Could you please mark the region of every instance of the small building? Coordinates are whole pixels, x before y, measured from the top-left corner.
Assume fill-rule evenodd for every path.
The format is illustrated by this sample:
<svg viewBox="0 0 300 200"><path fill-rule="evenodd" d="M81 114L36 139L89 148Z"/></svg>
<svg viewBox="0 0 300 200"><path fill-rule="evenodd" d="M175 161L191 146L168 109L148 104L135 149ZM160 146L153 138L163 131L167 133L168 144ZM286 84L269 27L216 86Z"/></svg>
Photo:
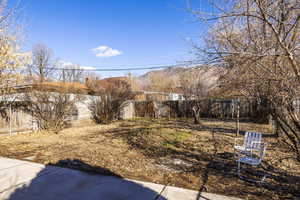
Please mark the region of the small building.
<svg viewBox="0 0 300 200"><path fill-rule="evenodd" d="M179 93L170 93L154 91L147 91L143 90L141 91L137 91L137 94L139 94L135 96L135 100L140 101L166 101L170 100L172 101L181 100L185 100L184 95Z"/></svg>
<svg viewBox="0 0 300 200"><path fill-rule="evenodd" d="M183 94L175 93L170 93L169 96L169 100L175 100L173 101L178 100L185 100L184 95Z"/></svg>

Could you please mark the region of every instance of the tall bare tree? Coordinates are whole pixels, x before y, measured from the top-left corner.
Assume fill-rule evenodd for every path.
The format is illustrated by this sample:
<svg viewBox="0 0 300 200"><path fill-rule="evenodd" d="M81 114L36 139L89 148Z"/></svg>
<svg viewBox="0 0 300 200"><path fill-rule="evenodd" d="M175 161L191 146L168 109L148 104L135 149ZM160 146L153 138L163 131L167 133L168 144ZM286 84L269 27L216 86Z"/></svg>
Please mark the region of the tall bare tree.
<svg viewBox="0 0 300 200"><path fill-rule="evenodd" d="M196 124L200 124L200 113L204 111L205 103L203 100L209 98L210 93L211 89L215 86L215 81L210 79L214 78L212 77L217 77L217 74L211 70L210 69L210 68L206 66L203 66L192 69L191 69L186 72L181 76L180 77L180 86L183 92L184 98L187 100L191 100L192 105L192 110L194 118L194 123Z"/></svg>
<svg viewBox="0 0 300 200"><path fill-rule="evenodd" d="M19 26L16 20L17 12L17 8L15 7L9 8L6 0L0 0L0 59L0 86L2 94L6 92L9 86L16 84L21 77L17 71L20 67L24 65L26 61L26 55L20 51L20 47L19 43L20 41L18 37L18 33Z"/></svg>
<svg viewBox="0 0 300 200"><path fill-rule="evenodd" d="M16 19L18 15L18 5L8 6L7 0L0 0L0 94L1 100L0 111L0 115L8 120L7 109L11 101L6 101L6 95L9 95L14 86L22 82L22 76L19 72L21 66L24 66L27 61L28 56L20 51L20 25Z"/></svg>
<svg viewBox="0 0 300 200"><path fill-rule="evenodd" d="M225 0L217 4L210 0L211 5L217 11L214 13L206 13L199 9L190 10L199 20L215 22L205 39L206 44L204 48L196 45L194 46L199 58L224 66L228 68L228 73L222 78L222 86L226 89L233 89L246 97L265 99L270 108L270 112L276 120L281 128L283 141L295 152L298 160L300 161L300 129L299 110L296 111L294 105L300 94L300 60L300 39L299 35L300 29L300 0ZM228 5L222 8L218 5Z"/></svg>
<svg viewBox="0 0 300 200"><path fill-rule="evenodd" d="M157 73L153 72L155 73L150 74L149 80L150 79L149 89L155 91L160 92L164 92L169 93L173 92L176 87L176 83L174 79L171 77L166 77L165 74L161 73Z"/></svg>
<svg viewBox="0 0 300 200"><path fill-rule="evenodd" d="M46 45L38 44L33 48L32 55L32 65L31 63L28 67L29 75L34 76L40 81L38 82L44 82L44 81L52 76L54 72L54 66L53 55L52 50L45 46Z"/></svg>

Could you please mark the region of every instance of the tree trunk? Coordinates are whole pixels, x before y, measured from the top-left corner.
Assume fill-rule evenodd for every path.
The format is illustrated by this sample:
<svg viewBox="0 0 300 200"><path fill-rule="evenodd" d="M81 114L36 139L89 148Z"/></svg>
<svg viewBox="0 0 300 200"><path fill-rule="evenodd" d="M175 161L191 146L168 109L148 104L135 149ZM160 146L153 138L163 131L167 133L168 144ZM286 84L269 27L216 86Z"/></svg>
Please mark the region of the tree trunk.
<svg viewBox="0 0 300 200"><path fill-rule="evenodd" d="M201 124L200 121L200 109L195 107L193 107L192 111L193 109L194 123L195 124Z"/></svg>

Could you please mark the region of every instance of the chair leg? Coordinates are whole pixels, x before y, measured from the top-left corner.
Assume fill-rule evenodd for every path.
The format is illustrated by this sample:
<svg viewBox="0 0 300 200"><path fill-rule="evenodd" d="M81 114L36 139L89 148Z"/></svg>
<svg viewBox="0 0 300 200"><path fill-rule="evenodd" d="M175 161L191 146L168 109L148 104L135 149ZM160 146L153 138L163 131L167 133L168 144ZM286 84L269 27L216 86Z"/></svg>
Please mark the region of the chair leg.
<svg viewBox="0 0 300 200"><path fill-rule="evenodd" d="M241 179L242 178L241 175L241 162L238 161L238 171L237 169L238 173L238 175Z"/></svg>
<svg viewBox="0 0 300 200"><path fill-rule="evenodd" d="M265 180L267 176L266 174L260 179L262 180L257 180L245 178L245 177L241 175L241 167L242 163L240 162L238 162L238 168L237 172L238 170L238 175L240 179L256 183L264 183Z"/></svg>

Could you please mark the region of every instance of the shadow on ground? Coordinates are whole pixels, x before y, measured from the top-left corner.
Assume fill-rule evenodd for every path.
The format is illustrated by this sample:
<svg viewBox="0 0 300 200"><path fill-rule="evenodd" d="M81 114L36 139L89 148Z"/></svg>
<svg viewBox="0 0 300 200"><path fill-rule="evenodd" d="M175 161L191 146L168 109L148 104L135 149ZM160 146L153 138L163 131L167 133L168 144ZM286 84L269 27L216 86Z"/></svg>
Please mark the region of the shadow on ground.
<svg viewBox="0 0 300 200"><path fill-rule="evenodd" d="M18 184L17 189L10 188L12 191L8 199L11 200L51 200L55 199L74 200L78 200L87 199L91 200L96 199L124 200L128 199L133 200L147 199L151 200L158 199L162 200L165 199L156 192L148 188L141 185L125 179L107 169L97 166L91 166L79 160L71 160L67 159L45 166L45 168L38 172L35 178L28 184L22 183L23 184ZM56 167L56 166L74 169L79 169L83 171L69 170Z"/></svg>
<svg viewBox="0 0 300 200"><path fill-rule="evenodd" d="M220 192L226 195L233 196L249 197L252 199L282 199L300 197L300 177L289 173L287 171L276 169L269 162L264 162L261 168L246 168L244 172L247 176L260 178L262 174L266 174L268 179L262 184L248 182L237 177L237 166L235 157L233 152L224 152L224 146L232 144L225 144L228 142L216 137L213 135L228 134L236 134L234 129L211 126L192 125L184 122L168 122L162 122L156 128L150 127L151 123L142 122L142 127L132 127L122 126L108 132L113 137L122 138L133 148L141 152L148 157L156 160L157 165L162 165L173 174L189 174L189 179L196 178L200 178L199 195L203 192L211 192L216 193ZM171 141L161 136L157 130L161 128L171 128L175 129L175 127L179 129L181 128L200 131L209 131L214 132L209 142L214 145L213 149L209 151L200 147L195 149L194 144L182 141ZM172 184L179 184L184 178L176 180L175 175L173 175L173 180ZM263 137L268 138L273 138L274 134L264 134ZM156 138L162 137L161 142ZM242 131L241 135L245 134Z"/></svg>
<svg viewBox="0 0 300 200"><path fill-rule="evenodd" d="M165 119L148 119L144 120L142 119L132 120L143 126L148 126L154 123L159 124L159 128L171 128L184 129L188 129L192 131L210 131L214 130L217 134L220 134L230 136L235 136L237 131L236 127L235 126L236 121L232 119L222 119L204 118L206 119L201 119L201 121L207 123L207 122L211 123L213 123L208 126L203 124L194 124L191 120L187 119L173 119L169 120ZM278 136L275 134L266 133L262 133L262 136L266 138L273 138ZM217 125L217 124L221 122L222 123L226 122L230 122L234 124L233 126ZM242 136L244 135L246 131L242 130L241 131L242 125L240 125L239 135ZM252 121L248 120L240 120L240 123L253 123ZM126 125L123 126L127 127L134 127L134 125L130 126Z"/></svg>

